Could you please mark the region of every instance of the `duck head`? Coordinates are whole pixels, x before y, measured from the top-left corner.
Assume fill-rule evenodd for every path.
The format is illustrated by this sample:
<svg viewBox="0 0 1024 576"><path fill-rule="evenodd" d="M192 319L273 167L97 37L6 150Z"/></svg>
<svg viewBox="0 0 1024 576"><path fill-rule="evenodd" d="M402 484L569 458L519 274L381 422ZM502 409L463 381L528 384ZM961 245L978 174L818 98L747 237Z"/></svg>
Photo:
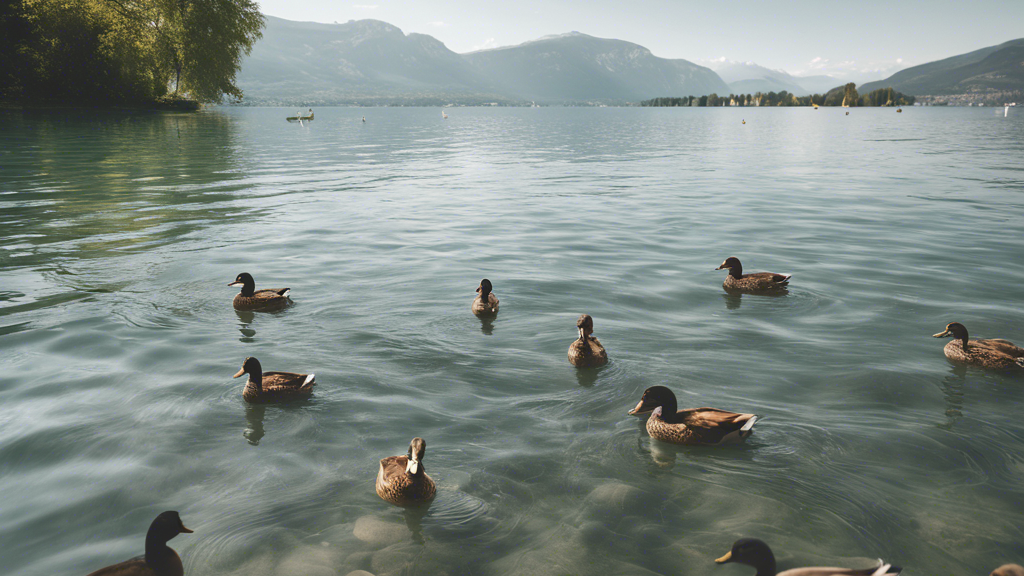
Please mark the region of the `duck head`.
<svg viewBox="0 0 1024 576"><path fill-rule="evenodd" d="M241 285L242 287L240 293L244 296L248 297L253 295L255 290L255 283L253 278L249 273L243 272L237 276L234 282L228 284L228 286L232 286Z"/></svg>
<svg viewBox="0 0 1024 576"><path fill-rule="evenodd" d="M475 290L479 293L482 302L487 303L488 301L489 295L493 290L491 282L486 278L481 280L479 287Z"/></svg>
<svg viewBox="0 0 1024 576"><path fill-rule="evenodd" d="M425 453L426 443L421 437L412 438L409 448L408 455L408 462L406 470L407 474L416 475L422 474L425 471L422 463Z"/></svg>
<svg viewBox="0 0 1024 576"><path fill-rule="evenodd" d="M767 544L760 540L752 538L743 538L736 541L729 552L714 561L720 564L734 562L754 567L759 575L776 575L776 565L774 556Z"/></svg>
<svg viewBox="0 0 1024 576"><path fill-rule="evenodd" d="M262 379L262 368L260 363L255 357L247 357L244 361L242 367L232 378L238 378L245 374L249 374L249 381L253 383L258 389L261 389Z"/></svg>
<svg viewBox="0 0 1024 576"><path fill-rule="evenodd" d="M662 408L662 414L674 415L677 411L677 402L673 392L665 386L654 386L646 389L641 399L634 409L628 412L629 415L642 415L648 413L652 413L657 408Z"/></svg>
<svg viewBox="0 0 1024 576"><path fill-rule="evenodd" d="M579 339L587 343L587 336L593 333L593 320L591 316L583 313L578 319L576 324L580 334Z"/></svg>
<svg viewBox="0 0 1024 576"><path fill-rule="evenodd" d="M947 324L945 331L940 333L934 334L933 337L939 338L950 337L961 340L962 347L966 350L969 338L967 330L961 323L954 322Z"/></svg>
<svg viewBox="0 0 1024 576"><path fill-rule="evenodd" d="M715 270L720 270L725 269L729 270L729 274L737 279L742 276L742 266L738 258L734 257L729 257Z"/></svg>
<svg viewBox="0 0 1024 576"><path fill-rule="evenodd" d="M160 558L166 555L166 543L178 535L178 534L194 532L184 526L177 511L165 511L157 516L148 529L146 540L146 558L155 562Z"/></svg>

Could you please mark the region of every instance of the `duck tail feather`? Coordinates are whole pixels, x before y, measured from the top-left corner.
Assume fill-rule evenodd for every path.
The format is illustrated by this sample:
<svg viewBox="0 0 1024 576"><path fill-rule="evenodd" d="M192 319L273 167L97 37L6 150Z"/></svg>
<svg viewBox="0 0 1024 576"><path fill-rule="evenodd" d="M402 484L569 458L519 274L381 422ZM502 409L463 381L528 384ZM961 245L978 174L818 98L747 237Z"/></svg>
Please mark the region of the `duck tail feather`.
<svg viewBox="0 0 1024 576"><path fill-rule="evenodd" d="M291 289L289 288L283 288L278 291L278 294L282 296L287 296Z"/></svg>
<svg viewBox="0 0 1024 576"><path fill-rule="evenodd" d="M741 432L743 432L751 430L753 426L758 419L758 415L754 415L749 419L746 422L740 429Z"/></svg>
<svg viewBox="0 0 1024 576"><path fill-rule="evenodd" d="M306 386L310 386L315 385L315 374L309 374L306 378L303 384L304 388Z"/></svg>
<svg viewBox="0 0 1024 576"><path fill-rule="evenodd" d="M1024 368L1024 357L1020 357L1015 359L1015 363L1019 366L1023 368Z"/></svg>

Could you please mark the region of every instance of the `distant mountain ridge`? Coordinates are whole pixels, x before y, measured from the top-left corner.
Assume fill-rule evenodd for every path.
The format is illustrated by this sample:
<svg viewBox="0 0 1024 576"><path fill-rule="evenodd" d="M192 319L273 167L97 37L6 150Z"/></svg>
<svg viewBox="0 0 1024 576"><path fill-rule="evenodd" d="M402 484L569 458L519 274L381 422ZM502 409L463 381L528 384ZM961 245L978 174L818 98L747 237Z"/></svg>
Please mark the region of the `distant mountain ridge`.
<svg viewBox="0 0 1024 576"><path fill-rule="evenodd" d="M904 69L883 80L864 84L858 89L863 93L879 88L892 87L901 92L917 95L936 95L979 94L1024 91L1024 38L1021 38L960 55Z"/></svg>
<svg viewBox="0 0 1024 576"><path fill-rule="evenodd" d="M518 45L462 54L455 53L430 35L405 33L393 25L378 20L362 20L339 24L296 22L268 16L263 36L243 63L237 79L249 102L291 104L362 104L387 103L432 104L454 101L463 103L584 102L623 103L642 100L653 94L683 94L728 93L729 88L714 71L685 60L659 58L642 46L625 41L598 38L576 32L542 38Z"/></svg>

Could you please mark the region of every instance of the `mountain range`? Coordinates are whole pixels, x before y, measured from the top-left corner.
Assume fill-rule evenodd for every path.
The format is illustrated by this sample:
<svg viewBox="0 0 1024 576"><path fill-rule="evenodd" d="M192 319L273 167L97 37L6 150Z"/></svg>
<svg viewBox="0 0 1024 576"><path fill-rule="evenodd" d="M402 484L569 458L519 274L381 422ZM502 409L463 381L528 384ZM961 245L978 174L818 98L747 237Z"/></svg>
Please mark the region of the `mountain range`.
<svg viewBox="0 0 1024 576"><path fill-rule="evenodd" d="M373 19L336 24L297 22L266 16L266 29L249 56L244 59L236 80L248 104L309 105L348 105L531 104L625 104L651 98L786 91L799 95L823 93L846 82L830 76L799 77L751 63L724 62L716 65L717 71L686 60L659 58L641 45L621 40L598 38L577 32L546 37L516 45L461 54L449 50L442 42L426 34L406 33L391 24ZM858 86L860 93L891 86L904 94L999 94L1024 90L1024 38L903 70L887 79Z"/></svg>
<svg viewBox="0 0 1024 576"><path fill-rule="evenodd" d="M800 77L794 76L782 70L774 70L749 62L736 62L726 61L717 64L712 68L729 86L731 93L742 94L761 92L766 93L771 91L778 92L783 90L801 96L819 93L824 94L829 90L844 83L844 81L827 75Z"/></svg>
<svg viewBox="0 0 1024 576"><path fill-rule="evenodd" d="M652 94L683 94L728 93L729 88L714 71L685 60L658 58L642 46L625 41L597 38L576 32L544 38L509 47L457 54L429 35L405 34L393 25L378 20L362 20L339 24L296 22L268 16L263 36L242 65L236 81L250 103L327 104L432 104L456 101L463 103L583 103L623 103L642 100Z"/></svg>

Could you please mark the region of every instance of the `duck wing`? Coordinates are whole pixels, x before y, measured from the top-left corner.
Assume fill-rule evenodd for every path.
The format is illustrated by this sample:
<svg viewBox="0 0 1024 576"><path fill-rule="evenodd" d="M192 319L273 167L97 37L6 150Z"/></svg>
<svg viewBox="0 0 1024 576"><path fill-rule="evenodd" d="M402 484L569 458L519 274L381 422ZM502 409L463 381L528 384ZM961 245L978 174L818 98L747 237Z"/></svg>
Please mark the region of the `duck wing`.
<svg viewBox="0 0 1024 576"><path fill-rule="evenodd" d="M759 284L776 284L783 285L788 283L792 276L790 275L767 272L760 272L758 273L744 274L741 279L750 279Z"/></svg>
<svg viewBox="0 0 1024 576"><path fill-rule="evenodd" d="M314 374L303 374L283 372L264 372L263 377L262 386L264 393L303 392L312 392L312 388L316 385Z"/></svg>
<svg viewBox="0 0 1024 576"><path fill-rule="evenodd" d="M1024 357L1024 349L1017 346L1012 342L1002 339L980 339L972 341L972 342L979 346L983 347L1009 355L1016 358Z"/></svg>
<svg viewBox="0 0 1024 576"><path fill-rule="evenodd" d="M797 568L778 573L778 576L898 576L901 572L903 568L887 564L883 564L877 567L862 569L853 569L833 567L811 567Z"/></svg>
<svg viewBox="0 0 1024 576"><path fill-rule="evenodd" d="M699 439L700 443L717 444L732 438L743 439L748 435L757 417L753 414L737 413L706 407L683 410L676 413L673 422L682 424L689 428Z"/></svg>

